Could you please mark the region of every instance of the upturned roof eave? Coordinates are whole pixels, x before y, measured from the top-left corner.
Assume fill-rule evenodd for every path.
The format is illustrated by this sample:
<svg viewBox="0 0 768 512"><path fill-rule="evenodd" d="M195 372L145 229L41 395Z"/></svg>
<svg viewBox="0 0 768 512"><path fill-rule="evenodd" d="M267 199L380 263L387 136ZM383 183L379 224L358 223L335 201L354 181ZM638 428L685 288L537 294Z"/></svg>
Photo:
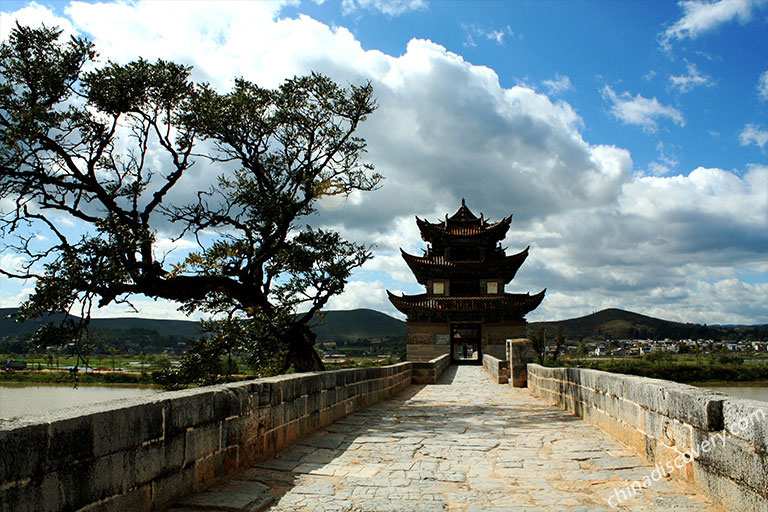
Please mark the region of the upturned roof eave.
<svg viewBox="0 0 768 512"><path fill-rule="evenodd" d="M395 308L407 315L413 312L433 312L438 313L470 311L474 310L483 311L487 310L507 312L517 316L524 316L537 308L544 299L546 289L534 295L526 294L510 294L479 296L475 297L435 296L427 294L396 296L387 290L389 300ZM506 298L517 302L508 304L507 307L469 308L435 307L413 303L427 300L439 302L456 302L473 301L475 305L485 303L489 306L496 306Z"/></svg>
<svg viewBox="0 0 768 512"><path fill-rule="evenodd" d="M449 231L443 223L431 223L416 216L416 220L422 239L427 242L431 242L436 239L450 239L455 240L459 239L472 240L479 240L491 238L497 240L502 240L506 235L511 223L512 215L511 215L499 221L486 227L479 227L477 233L453 233Z"/></svg>
<svg viewBox="0 0 768 512"><path fill-rule="evenodd" d="M489 276L497 275L503 278L506 284L512 281L519 269L528 257L530 245L521 252L498 259L484 262L457 262L453 264L432 261L427 257L421 257L407 253L401 248L401 255L420 284L425 284L428 275L434 272L445 272L445 277L449 278L452 274L467 271L477 272L487 267Z"/></svg>

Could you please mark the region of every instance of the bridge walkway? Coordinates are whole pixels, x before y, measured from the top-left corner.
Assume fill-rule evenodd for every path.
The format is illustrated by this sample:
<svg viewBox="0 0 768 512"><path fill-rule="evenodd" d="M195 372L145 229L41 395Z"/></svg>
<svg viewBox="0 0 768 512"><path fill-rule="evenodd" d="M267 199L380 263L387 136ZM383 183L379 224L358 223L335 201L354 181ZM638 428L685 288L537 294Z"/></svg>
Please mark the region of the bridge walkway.
<svg viewBox="0 0 768 512"><path fill-rule="evenodd" d="M725 511L682 483L663 479L633 496L625 487L652 474L653 468L646 461L593 426L530 395L526 390L493 383L481 366L455 366L448 369L438 385L413 386L399 396L349 416L321 430L272 459L265 460L215 488L186 497L171 512L212 511L338 511L371 512L430 511L524 512L557 511L584 512L618 510L611 507L638 512L663 511Z"/></svg>

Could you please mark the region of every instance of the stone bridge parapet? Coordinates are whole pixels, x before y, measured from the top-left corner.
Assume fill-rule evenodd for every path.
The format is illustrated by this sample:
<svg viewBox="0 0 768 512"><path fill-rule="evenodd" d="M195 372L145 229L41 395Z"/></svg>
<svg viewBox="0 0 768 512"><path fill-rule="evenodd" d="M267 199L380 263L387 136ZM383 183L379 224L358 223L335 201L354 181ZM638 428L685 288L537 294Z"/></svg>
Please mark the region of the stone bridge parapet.
<svg viewBox="0 0 768 512"><path fill-rule="evenodd" d="M287 375L180 391L160 393L155 397L119 400L77 409L67 409L47 415L0 421L0 511L105 510L161 510L181 497L205 488L215 481L240 471L259 459L274 456L283 448L351 413L399 393L412 383L414 372L412 363L407 362L389 366ZM419 364L438 377L447 364L439 358L433 362Z"/></svg>
<svg viewBox="0 0 768 512"><path fill-rule="evenodd" d="M440 356L436 357L429 361L416 361L412 362L413 375L412 382L415 384L436 384L444 371L450 366L451 362L450 354L445 354Z"/></svg>
<svg viewBox="0 0 768 512"><path fill-rule="evenodd" d="M616 439L632 447L654 464L659 477L671 476L694 484L709 496L732 510L768 510L768 403L736 398L724 394L670 381L624 375L589 369L571 368L550 368L528 363L528 386L531 393L577 415L602 429ZM657 475L649 473L648 480L639 484L653 485ZM617 499L621 498L620 492L631 495L632 489L617 490Z"/></svg>
<svg viewBox="0 0 768 512"><path fill-rule="evenodd" d="M500 384L504 384L509 381L510 373L510 363L506 360L502 360L487 354L483 354L483 365L485 369L494 381Z"/></svg>

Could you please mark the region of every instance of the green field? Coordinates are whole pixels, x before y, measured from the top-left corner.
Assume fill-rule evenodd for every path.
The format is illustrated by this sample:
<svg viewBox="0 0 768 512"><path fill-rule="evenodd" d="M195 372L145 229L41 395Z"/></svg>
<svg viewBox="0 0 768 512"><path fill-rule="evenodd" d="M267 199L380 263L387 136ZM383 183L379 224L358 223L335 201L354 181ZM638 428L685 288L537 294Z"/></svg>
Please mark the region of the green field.
<svg viewBox="0 0 768 512"><path fill-rule="evenodd" d="M149 371L160 369L162 365L173 362L176 358L171 356L152 354L116 354L115 356L107 355L94 355L87 358L88 366L92 368L119 369L132 372ZM30 355L0 354L0 361L3 365L10 359L26 361L29 369L40 370L46 369L53 370L62 370L76 365L76 356L64 355L57 357L52 353L50 357L46 355ZM82 371L83 367L82 361L79 366Z"/></svg>
<svg viewBox="0 0 768 512"><path fill-rule="evenodd" d="M740 360L739 356L727 353L703 354L698 357L692 354L651 353L644 356L589 358L561 358L556 363L545 361L549 366L570 366L596 369L618 373L656 378L687 383L696 383L717 381L735 382L768 381L768 357L758 358L752 355L742 356L752 360ZM89 370L85 372L81 363L79 370L79 382L83 384L96 383L154 384L152 373L175 363L176 358L171 356L147 354L92 355L89 359ZM0 363L12 359L24 359L28 365L28 370L11 372L0 371L0 382L36 382L69 383L74 382L74 376L66 369L75 365L75 358L70 356L56 359L53 355L20 357L13 354L0 354ZM347 355L339 359L326 359L326 370L336 369L381 366L398 362L397 358ZM233 380L255 378L247 366L240 361L238 374L231 376Z"/></svg>
<svg viewBox="0 0 768 512"><path fill-rule="evenodd" d="M152 372L157 371L166 366L174 363L175 358L163 355L147 354L117 354L92 356L88 357L88 365L86 369L81 360L78 370L78 379L80 384L110 383L133 384L153 384ZM24 360L27 364L27 370L8 372L0 370L0 382L74 383L74 375L69 372L69 367L74 367L77 361L74 356L58 356L52 353L48 355L32 355L18 356L14 354L0 354L0 362L4 367L6 360Z"/></svg>
<svg viewBox="0 0 768 512"><path fill-rule="evenodd" d="M170 364L174 364L177 358L150 354L143 355L92 356L89 360L89 368L86 372L81 364L78 374L79 384L135 384L146 385L155 384L152 373ZM53 383L74 384L74 375L66 368L74 366L76 361L74 357L60 357L57 362L47 357L19 357L12 354L0 354L0 360L3 364L10 359L27 361L28 370L8 372L0 370L0 382ZM342 359L326 361L326 370L338 369L381 366L398 362L389 357L368 357L346 356ZM240 363L241 373L231 376L231 380L240 380L256 378L254 374L249 374L247 365ZM113 366L117 371L112 371Z"/></svg>

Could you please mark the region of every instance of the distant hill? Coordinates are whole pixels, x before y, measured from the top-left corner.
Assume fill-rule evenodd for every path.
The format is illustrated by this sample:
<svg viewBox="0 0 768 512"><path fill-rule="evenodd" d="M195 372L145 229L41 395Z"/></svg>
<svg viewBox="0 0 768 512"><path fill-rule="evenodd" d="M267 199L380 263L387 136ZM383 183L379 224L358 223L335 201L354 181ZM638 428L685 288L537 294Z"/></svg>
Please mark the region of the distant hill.
<svg viewBox="0 0 768 512"><path fill-rule="evenodd" d="M121 318L96 318L91 320L89 328L93 331L152 331L162 336L172 336L180 338L191 338L200 336L199 323L195 321L154 319L125 317ZM63 314L56 314L38 319L32 319L19 324L13 320L6 317L15 312L17 308L0 308L0 336L16 337L21 336L30 336L43 324L51 321L56 322L60 321L64 318Z"/></svg>
<svg viewBox="0 0 768 512"><path fill-rule="evenodd" d="M358 309L349 311L329 311L324 313L324 318L315 318L312 324L320 342L340 340L354 340L360 338L380 338L405 335L406 329L404 322L380 312L368 309ZM116 318L104 319L91 319L91 332L108 336L123 337L129 332L153 332L161 336L171 336L184 339L199 337L199 323L195 321L134 318ZM56 322L62 319L64 315L58 314L42 319L36 319L21 323L17 323L5 317L15 312L16 308L0 308L0 336L17 337L27 337L32 335L41 324L51 321Z"/></svg>
<svg viewBox="0 0 768 512"><path fill-rule="evenodd" d="M314 320L312 324L319 342L336 341L340 339L351 341L360 338L382 338L394 336L405 336L406 332L405 322L380 312L368 309L358 309L347 311L324 311L323 318Z"/></svg>
<svg viewBox="0 0 768 512"><path fill-rule="evenodd" d="M544 327L550 339L555 336L558 324L562 325L565 338L579 340L586 338L601 339L607 337L615 339L641 338L704 339L730 339L738 337L768 338L768 326L710 326L668 321L618 309L606 309L583 317L549 322L533 322L528 325L528 335L532 336L539 327ZM390 338L405 336L406 332L405 322L380 312L368 309L358 309L347 311L328 311L313 321L312 326L320 343L338 341L352 342L358 339ZM194 321L129 318L114 318L110 319L92 319L91 324L92 332L105 340L114 339L157 336L178 341L199 336L199 323ZM19 324L5 317L16 309L0 309L0 337L26 337L31 335L43 321L33 320ZM54 321L61 319L60 314L51 317Z"/></svg>
<svg viewBox="0 0 768 512"><path fill-rule="evenodd" d="M674 322L651 317L619 309L606 309L586 316L559 321L541 322L533 322L528 325L528 335L532 336L540 327L544 327L550 339L557 334L557 325L562 325L564 337L574 340L580 340L584 338L640 339L648 338L653 339L712 339L717 340L737 336L768 336L768 326L710 326L698 324Z"/></svg>

